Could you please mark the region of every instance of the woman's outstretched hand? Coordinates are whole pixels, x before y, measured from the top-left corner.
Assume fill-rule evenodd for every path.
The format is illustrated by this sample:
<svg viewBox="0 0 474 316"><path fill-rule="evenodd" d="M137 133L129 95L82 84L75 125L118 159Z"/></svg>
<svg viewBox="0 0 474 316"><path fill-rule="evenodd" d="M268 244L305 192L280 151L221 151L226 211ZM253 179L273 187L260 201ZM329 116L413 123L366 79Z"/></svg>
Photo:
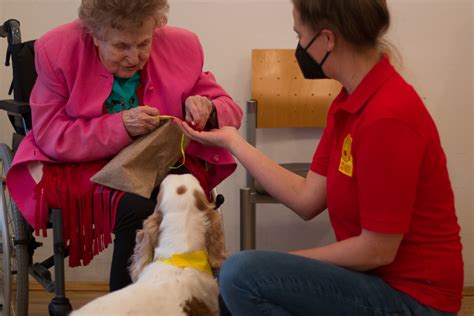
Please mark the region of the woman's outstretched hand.
<svg viewBox="0 0 474 316"><path fill-rule="evenodd" d="M187 136L191 139L206 145L221 147L228 149L231 149L232 144L234 144L240 137L238 133L236 128L227 126L218 129L214 129L210 131L199 131L195 130L186 122L176 118L172 120L183 132Z"/></svg>

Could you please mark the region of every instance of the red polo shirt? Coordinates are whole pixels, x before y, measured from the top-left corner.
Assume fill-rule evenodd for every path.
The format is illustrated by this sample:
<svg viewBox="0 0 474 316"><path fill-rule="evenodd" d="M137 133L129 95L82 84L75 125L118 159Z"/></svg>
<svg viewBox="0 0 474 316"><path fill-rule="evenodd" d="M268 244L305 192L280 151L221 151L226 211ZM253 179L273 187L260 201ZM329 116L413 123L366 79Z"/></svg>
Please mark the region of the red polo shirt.
<svg viewBox="0 0 474 316"><path fill-rule="evenodd" d="M343 89L330 108L327 125L313 159L311 170L327 177L327 203L329 214L337 239L341 240L360 235L362 229L385 234L404 234L394 262L372 271L394 288L407 294L421 303L443 311L456 312L460 309L463 283L463 264L461 251L460 230L455 213L453 195L447 169L446 160L435 124L417 93L394 69L387 58L383 57L367 75L351 95Z"/></svg>

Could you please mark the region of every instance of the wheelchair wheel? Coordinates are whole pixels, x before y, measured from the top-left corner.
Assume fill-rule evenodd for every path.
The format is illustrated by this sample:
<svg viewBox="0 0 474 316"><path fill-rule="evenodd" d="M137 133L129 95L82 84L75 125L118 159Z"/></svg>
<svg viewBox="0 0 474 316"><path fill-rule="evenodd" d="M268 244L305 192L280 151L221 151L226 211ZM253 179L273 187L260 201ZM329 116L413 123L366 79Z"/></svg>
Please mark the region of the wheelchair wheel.
<svg viewBox="0 0 474 316"><path fill-rule="evenodd" d="M15 204L10 196L7 188L5 179L12 160L12 154L8 146L4 144L0 144L0 221L1 237L0 256L2 260L0 277L2 286L0 293L1 312L2 316L17 315L23 316L28 314L28 270L29 258L27 241L29 232L28 225L26 221L18 210Z"/></svg>

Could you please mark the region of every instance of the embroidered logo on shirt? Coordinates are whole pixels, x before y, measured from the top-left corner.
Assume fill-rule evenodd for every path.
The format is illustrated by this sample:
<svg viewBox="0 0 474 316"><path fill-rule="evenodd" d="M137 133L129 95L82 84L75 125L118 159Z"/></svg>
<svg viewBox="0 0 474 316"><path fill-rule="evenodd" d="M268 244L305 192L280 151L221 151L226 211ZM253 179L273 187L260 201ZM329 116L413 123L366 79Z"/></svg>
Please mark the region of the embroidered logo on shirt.
<svg viewBox="0 0 474 316"><path fill-rule="evenodd" d="M342 151L341 159L339 167L339 171L344 174L350 177L352 177L353 171L353 158L351 152L352 142L352 138L350 134L348 134L344 140L343 144Z"/></svg>

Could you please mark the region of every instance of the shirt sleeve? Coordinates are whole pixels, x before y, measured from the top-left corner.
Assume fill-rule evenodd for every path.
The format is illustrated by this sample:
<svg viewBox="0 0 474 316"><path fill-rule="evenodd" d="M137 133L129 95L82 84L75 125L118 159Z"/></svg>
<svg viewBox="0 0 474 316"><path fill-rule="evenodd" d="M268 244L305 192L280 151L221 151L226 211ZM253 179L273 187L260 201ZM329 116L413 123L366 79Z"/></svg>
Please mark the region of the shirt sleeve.
<svg viewBox="0 0 474 316"><path fill-rule="evenodd" d="M333 120L333 106L331 106L328 116L327 123L320 140L316 150L313 156L312 162L310 166L310 170L314 172L323 176L327 177L329 165L330 156L332 148L334 135Z"/></svg>
<svg viewBox="0 0 474 316"><path fill-rule="evenodd" d="M33 132L36 143L43 152L52 159L64 162L79 162L99 160L113 156L132 141L125 129L120 113L112 114L105 114L98 117L90 118L72 117L65 108L69 101L69 92L65 78L59 69L52 63L47 51L40 41L37 41L35 47L35 63L38 76L30 98L30 102L33 122Z"/></svg>
<svg viewBox="0 0 474 316"><path fill-rule="evenodd" d="M384 119L376 122L360 131L354 146L354 165L357 183L361 225L364 229L380 233L395 234L408 232L415 203L418 179L422 162L425 144L422 136L404 122L394 119Z"/></svg>

